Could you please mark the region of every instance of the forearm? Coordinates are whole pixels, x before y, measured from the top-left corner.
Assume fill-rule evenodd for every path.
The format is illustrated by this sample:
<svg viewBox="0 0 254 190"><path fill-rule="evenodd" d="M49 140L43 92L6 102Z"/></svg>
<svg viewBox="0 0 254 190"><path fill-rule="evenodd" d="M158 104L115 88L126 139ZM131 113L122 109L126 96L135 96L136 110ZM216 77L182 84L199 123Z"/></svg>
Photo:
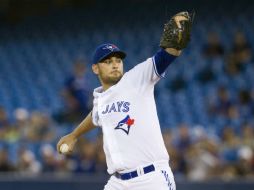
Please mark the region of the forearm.
<svg viewBox="0 0 254 190"><path fill-rule="evenodd" d="M79 124L77 128L75 128L75 130L71 133L77 138L91 130L97 127L92 123L92 117L90 112L85 119Z"/></svg>

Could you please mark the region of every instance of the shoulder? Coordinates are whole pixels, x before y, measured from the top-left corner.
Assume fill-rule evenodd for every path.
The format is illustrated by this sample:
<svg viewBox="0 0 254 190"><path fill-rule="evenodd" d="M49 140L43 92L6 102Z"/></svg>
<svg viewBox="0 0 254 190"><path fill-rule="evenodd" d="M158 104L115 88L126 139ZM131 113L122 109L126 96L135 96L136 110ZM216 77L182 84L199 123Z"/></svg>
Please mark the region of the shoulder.
<svg viewBox="0 0 254 190"><path fill-rule="evenodd" d="M98 87L93 90L93 94L94 98L97 98L103 91L103 87L101 86L99 87Z"/></svg>

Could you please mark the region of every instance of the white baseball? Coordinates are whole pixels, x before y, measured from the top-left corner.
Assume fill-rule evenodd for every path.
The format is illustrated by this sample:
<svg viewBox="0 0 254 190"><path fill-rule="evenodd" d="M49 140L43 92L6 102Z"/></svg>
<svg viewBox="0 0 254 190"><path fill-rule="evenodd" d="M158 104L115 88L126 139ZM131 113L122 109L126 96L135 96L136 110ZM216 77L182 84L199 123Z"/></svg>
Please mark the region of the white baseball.
<svg viewBox="0 0 254 190"><path fill-rule="evenodd" d="M60 152L63 153L67 153L69 150L69 146L66 144L62 144L60 147Z"/></svg>

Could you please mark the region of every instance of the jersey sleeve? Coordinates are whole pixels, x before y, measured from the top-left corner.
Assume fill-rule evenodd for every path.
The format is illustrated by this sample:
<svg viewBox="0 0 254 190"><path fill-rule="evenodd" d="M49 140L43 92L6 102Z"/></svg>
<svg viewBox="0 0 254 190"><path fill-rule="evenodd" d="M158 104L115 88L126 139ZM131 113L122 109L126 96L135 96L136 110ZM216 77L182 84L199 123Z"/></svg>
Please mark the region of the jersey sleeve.
<svg viewBox="0 0 254 190"><path fill-rule="evenodd" d="M153 62L154 70L156 74L159 78L164 77L165 75L166 70L171 63L176 59L176 56L174 56L168 53L163 49L161 49L154 55L153 60Z"/></svg>
<svg viewBox="0 0 254 190"><path fill-rule="evenodd" d="M99 121L98 110L97 112L94 108L91 113L92 118L92 122L96 127L100 127L101 126Z"/></svg>
<svg viewBox="0 0 254 190"><path fill-rule="evenodd" d="M125 76L129 82L130 80L133 86L138 90L141 92L145 92L150 89L153 89L153 86L158 82L160 78L164 77L165 75L166 70L171 63L175 60L176 56L171 55L161 48L153 57L149 58L145 61L137 65L126 73Z"/></svg>
<svg viewBox="0 0 254 190"><path fill-rule="evenodd" d="M101 124L98 113L98 105L97 98L94 98L93 103L93 108L91 113L92 121L93 124L98 127L101 127Z"/></svg>

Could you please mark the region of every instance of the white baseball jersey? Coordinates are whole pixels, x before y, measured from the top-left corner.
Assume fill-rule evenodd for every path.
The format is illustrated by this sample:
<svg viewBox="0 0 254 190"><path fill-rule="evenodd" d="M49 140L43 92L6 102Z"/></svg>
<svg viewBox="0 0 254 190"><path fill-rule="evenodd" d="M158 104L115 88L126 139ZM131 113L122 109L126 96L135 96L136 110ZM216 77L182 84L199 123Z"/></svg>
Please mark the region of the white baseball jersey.
<svg viewBox="0 0 254 190"><path fill-rule="evenodd" d="M104 149L106 156L106 160L109 174L113 174L115 172L124 172L129 171L141 166L157 161L168 161L169 157L163 141L155 104L154 95L154 85L159 81L160 77L157 71L153 56L153 58L149 58L124 74L120 81L115 85L103 92L103 88L101 87L95 89L93 94L94 96L94 105L92 115L94 125L102 127L103 135Z"/></svg>

